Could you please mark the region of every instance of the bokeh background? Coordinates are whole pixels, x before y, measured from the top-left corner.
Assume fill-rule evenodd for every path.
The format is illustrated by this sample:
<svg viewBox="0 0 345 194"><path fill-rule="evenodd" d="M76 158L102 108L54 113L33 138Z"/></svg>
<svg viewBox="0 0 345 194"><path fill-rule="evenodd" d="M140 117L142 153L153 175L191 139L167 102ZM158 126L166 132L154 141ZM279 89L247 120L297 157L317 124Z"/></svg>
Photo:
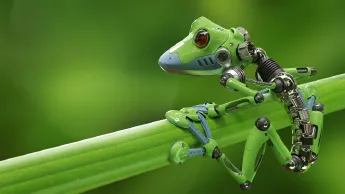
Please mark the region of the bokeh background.
<svg viewBox="0 0 345 194"><path fill-rule="evenodd" d="M226 28L242 26L250 32L253 42L266 50L268 54L284 67L313 66L318 69L318 74L309 81L344 73L345 67L345 22L344 1L339 0L291 1L260 0L254 1L202 0L194 1L176 0L172 1L76 0L0 0L0 146L0 156L1 160L112 132L157 120L163 119L167 110L180 108L209 101L221 103L238 98L240 94L227 92L218 82L218 77L191 77L164 73L158 66L157 61L162 53L187 35L191 23L200 16L204 16ZM249 193L316 193L345 193L344 174L345 145L344 110L325 116L325 125L321 157L316 165L307 174L297 174L285 172L278 164L269 150L266 155L255 179L253 188ZM180 166L170 166L86 192L90 194L105 193L130 194L177 194L242 193L235 181L218 165L212 161L196 158ZM225 153L240 164L242 155L243 143L224 149ZM290 131L284 130L280 132L285 142L290 143ZM254 69L248 69L248 75L254 75Z"/></svg>

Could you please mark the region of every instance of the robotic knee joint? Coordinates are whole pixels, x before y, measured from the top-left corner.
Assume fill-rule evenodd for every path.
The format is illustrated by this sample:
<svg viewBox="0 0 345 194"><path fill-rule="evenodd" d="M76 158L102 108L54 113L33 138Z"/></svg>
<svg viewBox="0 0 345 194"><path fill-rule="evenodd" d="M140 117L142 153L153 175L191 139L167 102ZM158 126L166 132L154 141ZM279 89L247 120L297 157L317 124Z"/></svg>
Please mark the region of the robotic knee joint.
<svg viewBox="0 0 345 194"><path fill-rule="evenodd" d="M260 117L256 120L255 125L260 131L264 131L268 130L270 126L270 122L268 118L264 117Z"/></svg>
<svg viewBox="0 0 345 194"><path fill-rule="evenodd" d="M312 111L315 111L324 112L324 105L322 103L318 103L318 102L314 104L312 108Z"/></svg>

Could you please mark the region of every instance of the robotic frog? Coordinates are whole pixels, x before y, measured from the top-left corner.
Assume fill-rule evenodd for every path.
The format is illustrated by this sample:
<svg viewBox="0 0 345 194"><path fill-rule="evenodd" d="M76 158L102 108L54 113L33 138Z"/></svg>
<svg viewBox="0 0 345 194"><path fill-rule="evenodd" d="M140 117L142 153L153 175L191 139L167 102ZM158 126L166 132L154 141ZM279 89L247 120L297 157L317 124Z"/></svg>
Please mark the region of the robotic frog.
<svg viewBox="0 0 345 194"><path fill-rule="evenodd" d="M243 27L226 29L201 16L193 22L190 29L189 35L163 54L158 61L161 68L166 72L200 76L211 75L220 75L220 83L230 91L236 91L244 93L247 97L220 105L213 103L207 103L183 109L179 111L173 110L167 112L166 117L169 122L183 129L189 130L198 140L202 144L202 148L189 148L188 144L182 141L176 142L170 150L170 160L176 163L181 163L191 156L202 155L215 159L223 165L234 179L238 182L243 190L251 188L252 182L259 166L267 145L272 148L280 164L288 170L295 172L306 172L317 159L318 155L323 125L323 116L324 106L320 103L316 88L306 85L303 94L297 86L296 80L316 75L316 69L312 67L296 68L283 68L272 59L268 57L264 50L255 46L250 40L249 34ZM232 110L264 103L273 100L278 101L284 108L291 119L292 139L292 146L289 150L284 144L269 119L263 115L254 122L246 141L243 159L242 170L237 169L219 148L216 141L212 137L211 131L205 118L222 117ZM249 65L257 66L255 79L247 79L244 70ZM195 123L200 123L205 133L197 129Z"/></svg>

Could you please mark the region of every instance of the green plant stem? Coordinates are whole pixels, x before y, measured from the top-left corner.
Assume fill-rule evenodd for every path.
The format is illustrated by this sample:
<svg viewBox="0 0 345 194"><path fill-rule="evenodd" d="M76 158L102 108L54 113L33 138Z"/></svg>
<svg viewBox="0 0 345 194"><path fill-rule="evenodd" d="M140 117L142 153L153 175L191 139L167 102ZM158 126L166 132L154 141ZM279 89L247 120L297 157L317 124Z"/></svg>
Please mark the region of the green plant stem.
<svg viewBox="0 0 345 194"><path fill-rule="evenodd" d="M6 160L0 162L0 193L78 193L93 189L104 185L153 170L170 164L168 158L170 148L177 140L183 140L192 146L196 145L196 139L186 131L176 127L165 120L154 122L85 140ZM266 104L232 112L219 119L207 119L214 137L218 142L220 147L228 146L245 140L249 130L254 126L254 122L258 116L267 116L278 130L290 125L288 117L281 106L274 101ZM325 105L325 113L328 114L345 108L345 104L342 99L345 94L345 74L340 75L308 83L318 88L321 102Z"/></svg>

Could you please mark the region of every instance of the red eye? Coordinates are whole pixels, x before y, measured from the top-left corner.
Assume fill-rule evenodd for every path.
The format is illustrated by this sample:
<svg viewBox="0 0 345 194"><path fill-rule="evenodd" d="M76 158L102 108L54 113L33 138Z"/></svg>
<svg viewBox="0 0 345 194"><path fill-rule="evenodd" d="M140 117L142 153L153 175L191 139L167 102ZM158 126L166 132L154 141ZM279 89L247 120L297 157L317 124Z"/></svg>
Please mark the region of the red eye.
<svg viewBox="0 0 345 194"><path fill-rule="evenodd" d="M205 30L202 30L198 31L195 37L195 43L199 48L203 48L206 47L209 41L210 35L209 37L209 33Z"/></svg>

